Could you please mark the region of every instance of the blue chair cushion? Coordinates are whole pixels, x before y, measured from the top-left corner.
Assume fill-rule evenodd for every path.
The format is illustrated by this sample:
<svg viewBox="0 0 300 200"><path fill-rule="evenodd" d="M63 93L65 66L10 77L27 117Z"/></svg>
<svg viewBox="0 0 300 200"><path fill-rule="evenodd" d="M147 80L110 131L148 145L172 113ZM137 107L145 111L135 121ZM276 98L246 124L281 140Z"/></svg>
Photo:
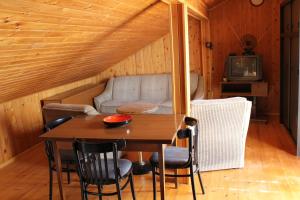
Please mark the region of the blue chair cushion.
<svg viewBox="0 0 300 200"><path fill-rule="evenodd" d="M104 185L105 184L109 184L114 183L116 182L114 168L114 163L113 159L107 159L108 173L108 177L106 174L104 165L104 161L102 158L101 162L102 168L102 180L99 171L99 167L96 167L97 172L95 176L95 171L89 172L87 174L86 180L83 180L86 182L90 184L97 184L97 180L101 179ZM132 162L126 159L119 159L117 160L120 173L120 177L118 178L124 178L128 176L132 170ZM88 174L90 173L94 174L93 176L89 176ZM97 177L97 179L96 179L92 180L94 179L90 177Z"/></svg>
<svg viewBox="0 0 300 200"><path fill-rule="evenodd" d="M168 169L174 169L181 168L185 168L189 160L189 152L188 148L176 147L170 146L165 148L165 156L164 154L165 162L165 167ZM158 153L156 152L154 153L153 153L150 159L150 161L153 165L158 166Z"/></svg>

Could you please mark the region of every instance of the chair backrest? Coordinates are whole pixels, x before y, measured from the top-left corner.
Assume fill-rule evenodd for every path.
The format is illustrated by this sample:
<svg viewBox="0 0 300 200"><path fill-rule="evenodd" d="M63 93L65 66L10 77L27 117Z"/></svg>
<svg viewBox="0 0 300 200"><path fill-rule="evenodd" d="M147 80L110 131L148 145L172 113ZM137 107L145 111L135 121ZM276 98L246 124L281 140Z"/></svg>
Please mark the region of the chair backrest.
<svg viewBox="0 0 300 200"><path fill-rule="evenodd" d="M177 137L180 139L184 139L188 138L189 157L189 161L193 162L193 164L197 164L199 159L198 160L199 152L198 154L199 147L198 149L199 141L198 126L198 122L195 118L189 117L185 117L184 121L187 128L179 130L177 133Z"/></svg>
<svg viewBox="0 0 300 200"><path fill-rule="evenodd" d="M118 180L121 176L117 161L118 157L118 151L119 151L125 148L126 144L125 140L121 140L110 142L89 142L85 141L75 140L73 144L73 149L76 156L76 160L78 169L78 173L81 181L86 182L92 184L102 185L111 180L111 179ZM107 159L107 154L113 152L113 159ZM113 177L111 175L113 169ZM111 162L111 161L113 161L113 166Z"/></svg>
<svg viewBox="0 0 300 200"><path fill-rule="evenodd" d="M191 141L189 145L191 145L192 149L190 149L194 152L192 152L193 160L193 164L199 166L200 154L199 153L200 138L198 128L198 120L194 118L190 117L185 117L185 124L188 126L191 131Z"/></svg>
<svg viewBox="0 0 300 200"><path fill-rule="evenodd" d="M72 119L72 116L63 116L65 117L61 117L49 122L44 125L44 132L47 132L64 123ZM54 160L54 153L52 141L48 140L46 140L45 143L45 150L48 158L50 162Z"/></svg>

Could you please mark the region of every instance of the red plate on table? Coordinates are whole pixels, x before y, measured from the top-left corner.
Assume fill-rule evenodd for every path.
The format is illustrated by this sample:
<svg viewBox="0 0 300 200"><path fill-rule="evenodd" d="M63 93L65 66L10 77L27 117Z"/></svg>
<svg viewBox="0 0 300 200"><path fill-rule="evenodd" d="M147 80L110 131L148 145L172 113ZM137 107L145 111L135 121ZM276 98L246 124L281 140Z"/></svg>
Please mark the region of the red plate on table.
<svg viewBox="0 0 300 200"><path fill-rule="evenodd" d="M116 114L114 115L108 116L103 119L104 124L109 127L118 127L123 125L128 124L131 122L132 118L132 116L130 115L120 114Z"/></svg>

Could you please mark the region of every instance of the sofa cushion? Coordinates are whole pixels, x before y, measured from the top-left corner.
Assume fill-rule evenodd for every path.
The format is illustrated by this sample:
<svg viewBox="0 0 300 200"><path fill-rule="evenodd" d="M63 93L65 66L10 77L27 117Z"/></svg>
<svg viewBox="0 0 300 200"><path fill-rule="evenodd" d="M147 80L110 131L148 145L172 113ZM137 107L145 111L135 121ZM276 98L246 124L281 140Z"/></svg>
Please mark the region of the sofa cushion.
<svg viewBox="0 0 300 200"><path fill-rule="evenodd" d="M127 101L127 102L131 101L135 101L139 100L140 94L140 76L122 76L114 79L113 91L113 95L112 99L114 100L121 101Z"/></svg>
<svg viewBox="0 0 300 200"><path fill-rule="evenodd" d="M172 109L172 100L167 100L169 101L165 101L159 104L159 106L165 107L169 107L170 108L171 107Z"/></svg>
<svg viewBox="0 0 300 200"><path fill-rule="evenodd" d="M146 101L155 103L164 101L168 99L168 75L166 74L162 74L164 75L149 75L141 76L141 98L139 99Z"/></svg>
<svg viewBox="0 0 300 200"><path fill-rule="evenodd" d="M101 113L116 113L116 109L120 106L125 104L129 102L120 101L116 100L110 100L112 101L107 101L102 103L101 108Z"/></svg>
<svg viewBox="0 0 300 200"><path fill-rule="evenodd" d="M163 102L159 104L158 108L155 112L155 114L171 114L173 113L173 109L172 100L168 100L168 101Z"/></svg>

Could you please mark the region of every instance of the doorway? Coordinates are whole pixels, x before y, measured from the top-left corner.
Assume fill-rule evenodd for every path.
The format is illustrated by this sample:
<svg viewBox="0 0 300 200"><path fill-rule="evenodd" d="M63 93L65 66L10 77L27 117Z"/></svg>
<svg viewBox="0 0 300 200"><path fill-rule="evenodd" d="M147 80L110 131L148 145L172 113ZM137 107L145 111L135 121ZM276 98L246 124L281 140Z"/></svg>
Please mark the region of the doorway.
<svg viewBox="0 0 300 200"><path fill-rule="evenodd" d="M299 20L300 0L290 0L283 4L281 8L281 112L280 117L282 122L290 132L291 135L297 145L297 153L300 157L300 119L299 112L300 114L299 95L300 84L299 81Z"/></svg>

